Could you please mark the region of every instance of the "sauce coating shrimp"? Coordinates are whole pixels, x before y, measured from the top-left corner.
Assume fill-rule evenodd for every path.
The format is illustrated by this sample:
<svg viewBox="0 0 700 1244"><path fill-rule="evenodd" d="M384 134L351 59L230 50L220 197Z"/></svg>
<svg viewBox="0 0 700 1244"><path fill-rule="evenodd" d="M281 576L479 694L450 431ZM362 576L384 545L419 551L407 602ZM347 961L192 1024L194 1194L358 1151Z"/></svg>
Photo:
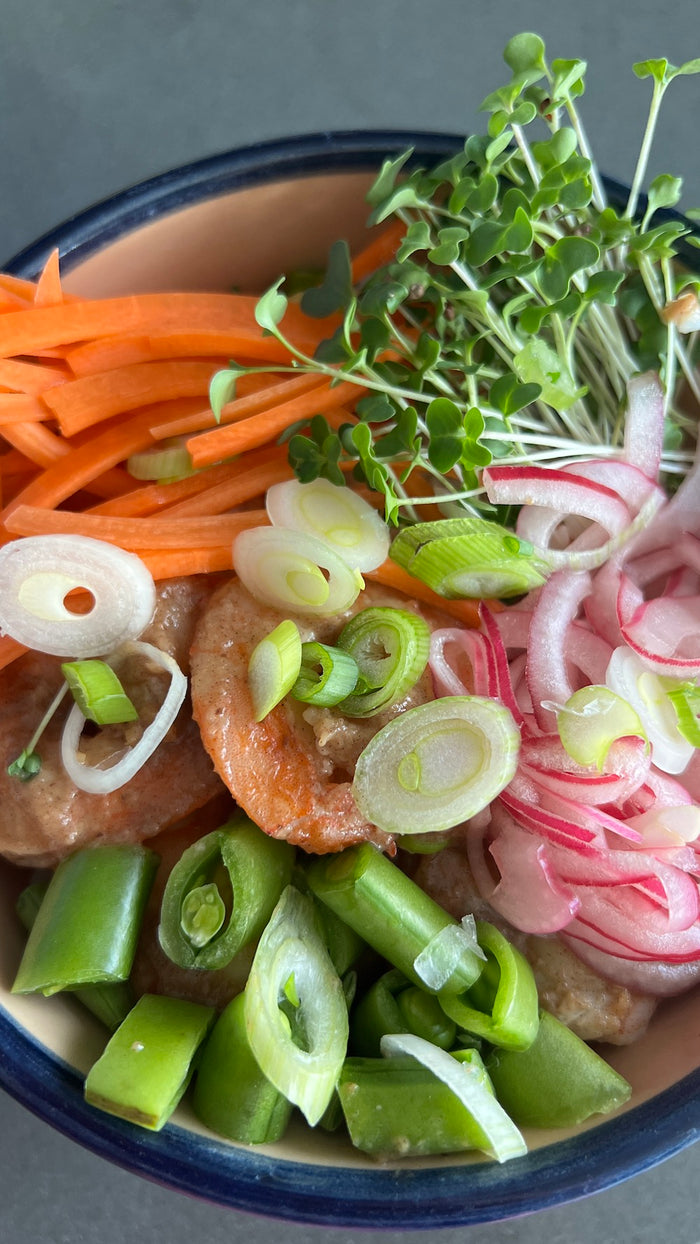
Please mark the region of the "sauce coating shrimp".
<svg viewBox="0 0 700 1244"><path fill-rule="evenodd" d="M324 619L284 615L257 602L236 578L216 592L197 625L191 653L193 710L205 745L222 779L246 814L265 832L318 854L336 851L368 839L385 849L392 847L392 839L362 817L352 796L351 783L356 760L370 738L393 716L413 705L433 698L431 677L426 672L406 698L386 712L370 719L347 719L337 710L311 708L288 697L259 723L255 723L248 683L248 664L253 648L287 616L297 622L303 641L314 639L332 644L347 618L372 604L417 609L412 603L394 593L370 584L346 614Z"/></svg>
<svg viewBox="0 0 700 1244"><path fill-rule="evenodd" d="M27 782L9 776L6 769L27 744L62 681L59 659L31 651L0 673L0 854L15 863L50 867L70 852L92 843L141 841L182 819L217 794L222 788L202 744L187 701L162 744L130 782L110 795L93 795L77 789L62 767L59 744L67 709L63 705L44 732L38 747L42 769ZM155 616L142 638L172 654L185 671L195 616L212 589L204 578L170 581L159 586ZM145 719L154 712L162 692L162 674L144 666L124 687ZM86 732L82 746L91 764L130 740L123 727L110 727L92 739Z"/></svg>

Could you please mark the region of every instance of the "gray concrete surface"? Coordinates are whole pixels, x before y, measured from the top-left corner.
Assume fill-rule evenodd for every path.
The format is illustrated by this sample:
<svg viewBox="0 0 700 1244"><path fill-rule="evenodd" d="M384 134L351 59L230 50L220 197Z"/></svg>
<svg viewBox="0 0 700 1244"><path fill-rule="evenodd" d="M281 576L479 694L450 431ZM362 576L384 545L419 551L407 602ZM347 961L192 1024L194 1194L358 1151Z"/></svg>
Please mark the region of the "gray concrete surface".
<svg viewBox="0 0 700 1244"><path fill-rule="evenodd" d="M696 0L679 0L673 5L641 0L489 0L214 0L0 0L0 255L3 260L73 213L131 184L186 161L250 142L316 130L368 127L473 130L479 126L478 105L485 93L505 79L499 54L509 35L530 28L545 36L551 56L580 56L590 63L589 86L583 105L588 133L603 170L624 180L631 176L650 89L630 72L633 61L663 54L676 63L700 54L700 11ZM199 1203L142 1181L79 1149L0 1093L0 1238L7 1244L103 1244L244 1240L259 1244L282 1240L373 1244L428 1237L418 1233L368 1232L285 1226ZM696 1146L631 1182L583 1201L529 1218L485 1227L434 1233L442 1244L473 1243L626 1244L697 1244L700 1239L700 1151ZM651 170L685 174L685 206L700 205L700 165L697 138L700 80L675 83L654 151Z"/></svg>

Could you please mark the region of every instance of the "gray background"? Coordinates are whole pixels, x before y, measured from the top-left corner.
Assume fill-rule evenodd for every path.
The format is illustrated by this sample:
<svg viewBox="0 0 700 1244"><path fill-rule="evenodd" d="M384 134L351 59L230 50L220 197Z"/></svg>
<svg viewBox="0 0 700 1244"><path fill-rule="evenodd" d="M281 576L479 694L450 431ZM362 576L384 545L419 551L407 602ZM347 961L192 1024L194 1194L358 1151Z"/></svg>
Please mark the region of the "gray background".
<svg viewBox="0 0 700 1244"><path fill-rule="evenodd" d="M676 0L675 5L639 0L481 0L197 0L0 0L0 255L3 260L76 211L146 177L217 151L279 136L336 128L412 128L474 131L481 123L477 110L483 96L506 79L500 51L511 34L530 28L546 37L550 57L582 57L589 62L588 90L582 105L589 137L603 170L624 180L631 177L650 90L631 75L634 60L664 55L676 63L700 54L700 11L697 0ZM256 1244L277 1240L349 1243L429 1238L418 1232L365 1232L282 1225L192 1201L109 1166L57 1134L0 1093L0 1238L10 1244L111 1244L136 1238L173 1244L243 1240ZM696 1146L619 1188L530 1218L486 1227L430 1233L443 1244L520 1242L653 1244L666 1238L680 1244L700 1242L700 1151ZM685 207L700 205L700 166L697 137L700 114L700 79L684 79L672 86L652 161L652 170L685 175Z"/></svg>

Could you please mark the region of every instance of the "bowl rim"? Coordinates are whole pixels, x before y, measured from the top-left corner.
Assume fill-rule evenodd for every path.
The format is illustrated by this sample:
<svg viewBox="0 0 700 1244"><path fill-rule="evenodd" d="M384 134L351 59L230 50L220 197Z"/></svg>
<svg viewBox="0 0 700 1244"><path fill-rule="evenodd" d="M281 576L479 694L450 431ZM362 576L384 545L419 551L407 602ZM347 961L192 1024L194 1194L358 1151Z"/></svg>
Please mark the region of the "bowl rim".
<svg viewBox="0 0 700 1244"><path fill-rule="evenodd" d="M596 1126L592 1132L552 1143L504 1166L491 1162L441 1167L343 1168L302 1163L200 1136L173 1122L158 1134L141 1130L135 1143L133 1127L86 1105L80 1075L27 1032L0 1005L0 1086L36 1115L75 1142L128 1171L202 1200L276 1219L319 1225L399 1229L430 1229L472 1225L508 1219L570 1202L620 1183L678 1153L700 1137L700 1068L648 1101ZM319 173L375 170L382 159L413 146L412 162L433 162L460 149L464 136L429 131L385 130L323 131L254 144L197 160L135 184L73 216L15 255L1 267L14 275L35 279L49 251L57 247L67 270L125 234L162 215L232 191ZM604 179L612 202L623 204L627 193L620 182ZM684 257L697 268L697 254L689 246ZM339 1171L343 1172L342 1195L338 1193ZM661 215L679 219L672 210Z"/></svg>

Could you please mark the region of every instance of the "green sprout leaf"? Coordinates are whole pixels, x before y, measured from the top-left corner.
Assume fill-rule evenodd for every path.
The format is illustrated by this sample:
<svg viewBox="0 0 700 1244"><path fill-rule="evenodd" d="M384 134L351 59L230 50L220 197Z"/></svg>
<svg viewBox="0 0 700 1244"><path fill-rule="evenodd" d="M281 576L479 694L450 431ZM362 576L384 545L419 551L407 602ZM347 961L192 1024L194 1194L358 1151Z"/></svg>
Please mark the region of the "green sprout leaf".
<svg viewBox="0 0 700 1244"><path fill-rule="evenodd" d="M25 749L20 754L7 768L7 772L10 777L16 777L25 782L29 781L40 772L42 763L40 757L36 752Z"/></svg>
<svg viewBox="0 0 700 1244"><path fill-rule="evenodd" d="M258 301L255 308L255 320L264 331L275 334L277 327L285 315L288 303L286 296L280 292L280 288L284 281L284 277L280 277L276 283L266 291Z"/></svg>
<svg viewBox="0 0 700 1244"><path fill-rule="evenodd" d="M324 318L345 307L352 294L352 281L350 255L347 242L339 239L331 246L324 278L320 285L307 289L302 296L301 303L302 311L315 318Z"/></svg>

